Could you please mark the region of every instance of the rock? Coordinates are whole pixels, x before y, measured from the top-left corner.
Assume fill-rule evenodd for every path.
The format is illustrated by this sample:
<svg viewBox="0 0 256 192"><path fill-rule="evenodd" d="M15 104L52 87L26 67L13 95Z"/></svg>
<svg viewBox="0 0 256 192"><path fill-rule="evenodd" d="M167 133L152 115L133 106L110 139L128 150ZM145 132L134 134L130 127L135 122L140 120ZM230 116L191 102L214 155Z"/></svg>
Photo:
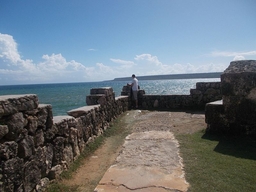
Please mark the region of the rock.
<svg viewBox="0 0 256 192"><path fill-rule="evenodd" d="M78 117L88 115L86 114L90 113L90 111L95 109L96 108L100 107L100 105L98 104L96 105L90 106L86 106L71 110L67 112L67 114L73 117L78 118Z"/></svg>
<svg viewBox="0 0 256 192"><path fill-rule="evenodd" d="M78 130L74 128L71 128L70 130L69 141L72 145L73 156L75 157L80 155L80 152L78 144Z"/></svg>
<svg viewBox="0 0 256 192"><path fill-rule="evenodd" d="M44 133L42 129L38 129L35 134L34 139L35 147L42 146L43 145L45 140L44 137Z"/></svg>
<svg viewBox="0 0 256 192"><path fill-rule="evenodd" d="M0 125L0 139L2 139L9 131L8 126L6 125Z"/></svg>
<svg viewBox="0 0 256 192"><path fill-rule="evenodd" d="M47 129L46 128L45 135L45 139L48 140L52 140L56 135L58 131L58 129L56 125L54 124L53 126Z"/></svg>
<svg viewBox="0 0 256 192"><path fill-rule="evenodd" d="M64 146L65 140L65 138L61 137L57 137L53 140L53 144L54 154L55 154L53 158L53 165L56 165L61 164L61 163L63 159L63 153L65 145Z"/></svg>
<svg viewBox="0 0 256 192"><path fill-rule="evenodd" d="M27 120L28 122L27 127L29 134L30 134L34 135L36 130L38 126L38 118L37 117L30 116L26 118L28 119Z"/></svg>
<svg viewBox="0 0 256 192"><path fill-rule="evenodd" d="M69 135L69 131L68 122L64 120L65 121L62 121L58 123L55 124L58 130L59 131L55 134L57 134L61 136L67 137Z"/></svg>
<svg viewBox="0 0 256 192"><path fill-rule="evenodd" d="M14 191L14 189L17 189L22 183L23 179L23 169L24 171L23 164L23 159L21 159L17 157L16 157L14 158L13 158L1 163L2 164L3 174L4 188L5 190L3 191Z"/></svg>
<svg viewBox="0 0 256 192"><path fill-rule="evenodd" d="M61 165L57 165L53 167L52 168L49 173L48 176L50 180L56 179L59 178L60 175L63 171L63 169Z"/></svg>
<svg viewBox="0 0 256 192"><path fill-rule="evenodd" d="M73 163L74 157L72 147L71 145L67 145L67 147L66 145L63 151L63 159L66 163L67 165L67 169L71 163L72 161Z"/></svg>
<svg viewBox="0 0 256 192"><path fill-rule="evenodd" d="M16 113L20 111L27 111L36 109L38 106L38 99L36 95L33 94L29 95L10 95L4 96L6 95L0 96L0 107L1 105L0 112L0 117Z"/></svg>
<svg viewBox="0 0 256 192"><path fill-rule="evenodd" d="M23 131L25 123L26 123L26 120L24 118L22 113L16 113L4 119L6 125L8 126L9 132L7 133L5 137L10 140L16 140L19 135Z"/></svg>
<svg viewBox="0 0 256 192"><path fill-rule="evenodd" d="M4 142L3 144L0 144L0 156L2 160L6 160L17 157L18 151L18 144L16 142L12 141L8 142Z"/></svg>
<svg viewBox="0 0 256 192"><path fill-rule="evenodd" d="M41 171L38 166L39 166L39 161L35 160L31 160L31 161L25 163L24 168L24 176L25 174L24 180L24 184L23 182L24 187L24 191L25 191L29 192L33 190L40 181L41 179Z"/></svg>
<svg viewBox="0 0 256 192"><path fill-rule="evenodd" d="M23 158L27 158L32 156L34 154L35 150L34 140L32 136L28 135L26 136L25 137L25 138L18 143L18 153L19 157Z"/></svg>
<svg viewBox="0 0 256 192"><path fill-rule="evenodd" d="M38 161L38 167L40 168L42 177L43 177L47 176L52 167L53 153L53 149L52 145L47 145L49 146L39 147L36 150L35 159L39 160Z"/></svg>
<svg viewBox="0 0 256 192"><path fill-rule="evenodd" d="M44 178L42 178L38 184L36 186L36 191L38 192L42 192L46 191L47 187L48 186L50 182L48 178L46 177Z"/></svg>
<svg viewBox="0 0 256 192"><path fill-rule="evenodd" d="M39 104L37 118L38 116L38 126L50 128L48 127L51 127L53 123L52 106L51 105L43 104Z"/></svg>
<svg viewBox="0 0 256 192"><path fill-rule="evenodd" d="M234 73L251 72L255 72L256 70L256 60L243 60L239 61L232 61L229 66L224 72L225 73Z"/></svg>
<svg viewBox="0 0 256 192"><path fill-rule="evenodd" d="M157 99L156 101L155 99L153 107L155 108L159 107L159 103Z"/></svg>

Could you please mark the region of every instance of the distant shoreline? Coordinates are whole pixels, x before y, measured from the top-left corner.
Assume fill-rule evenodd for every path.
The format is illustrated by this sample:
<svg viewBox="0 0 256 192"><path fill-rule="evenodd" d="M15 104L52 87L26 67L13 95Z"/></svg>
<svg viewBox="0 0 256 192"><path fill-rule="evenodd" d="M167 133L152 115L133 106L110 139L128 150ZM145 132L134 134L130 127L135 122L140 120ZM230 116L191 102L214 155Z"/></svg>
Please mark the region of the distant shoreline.
<svg viewBox="0 0 256 192"><path fill-rule="evenodd" d="M220 78L220 75L224 72L213 72L209 73L200 73L182 74L177 74L161 75L143 76L138 76L136 77L140 80L159 80L176 79L189 79L206 78ZM119 78L116 78L112 81L126 81L131 79L131 77L123 77Z"/></svg>

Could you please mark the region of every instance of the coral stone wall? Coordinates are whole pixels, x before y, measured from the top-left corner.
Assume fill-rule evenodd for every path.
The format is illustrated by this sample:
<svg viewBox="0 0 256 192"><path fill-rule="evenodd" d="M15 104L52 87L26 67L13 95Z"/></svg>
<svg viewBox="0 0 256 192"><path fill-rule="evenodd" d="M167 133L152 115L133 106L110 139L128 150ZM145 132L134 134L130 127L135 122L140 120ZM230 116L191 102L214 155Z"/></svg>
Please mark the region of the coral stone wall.
<svg viewBox="0 0 256 192"><path fill-rule="evenodd" d="M67 116L52 116L52 110L51 105L39 104L38 99L36 95L30 95L0 96L0 191L9 192L20 192L43 191L51 179L57 178L81 153L86 148L86 144L92 141L109 127L110 122L119 115L128 109L128 96L123 96L115 98L112 88L99 88L100 95L91 90L92 95L88 96L88 102L94 100L97 104L86 106L69 111Z"/></svg>
<svg viewBox="0 0 256 192"><path fill-rule="evenodd" d="M221 83L223 98L223 102L217 106L213 103L207 104L206 109L206 122L207 122L209 131L230 132L242 134L256 134L256 60L243 60L241 61L235 61L231 62L228 68L224 72L221 76Z"/></svg>
<svg viewBox="0 0 256 192"><path fill-rule="evenodd" d="M199 82L197 83L196 84L196 88L190 90L190 95L147 95L144 90L140 90L138 93L138 97L139 105L142 109L152 110L167 110L178 109L176 110L185 109L203 109L205 108L205 104L209 102L216 101L222 98L221 91L220 82ZM128 86L124 86L121 93L123 95L128 95L130 98L130 87Z"/></svg>
<svg viewBox="0 0 256 192"><path fill-rule="evenodd" d="M52 110L50 105L39 105L38 99L36 95L14 95L12 96L0 96L0 191L32 191L38 183L45 181L41 179L45 177L49 174L53 166L53 158L54 142L49 138L48 131L52 129L53 125Z"/></svg>
<svg viewBox="0 0 256 192"><path fill-rule="evenodd" d="M247 60L249 61L237 61L231 62L229 67L225 70L223 76L222 74L221 78L223 93L223 101L226 117L230 123L234 125L239 124L240 128L244 129L249 132L256 130L256 70L256 61Z"/></svg>

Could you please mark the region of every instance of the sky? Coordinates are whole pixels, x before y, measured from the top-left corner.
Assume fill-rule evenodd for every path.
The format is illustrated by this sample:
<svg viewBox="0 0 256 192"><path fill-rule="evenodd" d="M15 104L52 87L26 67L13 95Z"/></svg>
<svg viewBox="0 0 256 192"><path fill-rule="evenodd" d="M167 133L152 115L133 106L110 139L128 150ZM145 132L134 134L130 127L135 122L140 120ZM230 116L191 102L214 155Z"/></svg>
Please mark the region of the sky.
<svg viewBox="0 0 256 192"><path fill-rule="evenodd" d="M79 82L91 82L109 80L119 77L130 77L133 73L137 76L152 75L215 72L222 72L228 67L231 61L238 60L256 60L256 0L250 0L71 0L0 0L0 85Z"/></svg>

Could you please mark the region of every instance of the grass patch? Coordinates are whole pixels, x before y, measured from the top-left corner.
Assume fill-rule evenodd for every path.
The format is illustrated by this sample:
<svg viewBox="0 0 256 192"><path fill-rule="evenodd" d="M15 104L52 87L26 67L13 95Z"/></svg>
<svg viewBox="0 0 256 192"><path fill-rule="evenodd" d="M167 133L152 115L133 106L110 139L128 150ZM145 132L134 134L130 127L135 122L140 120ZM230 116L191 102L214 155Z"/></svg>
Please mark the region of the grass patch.
<svg viewBox="0 0 256 192"><path fill-rule="evenodd" d="M71 179L74 172L79 169L79 168L83 163L85 159L90 157L94 151L96 151L104 142L108 137L114 137L115 139L113 144L114 148L118 148L123 142L124 138L128 135L130 131L127 128L127 123L125 123L122 119L122 118L124 114L115 119L114 121L107 130L105 130L103 134L99 136L92 142L87 145L85 149L80 155L77 160L76 160L70 165L69 169L65 171L61 174L59 179L54 181L53 183L48 186L47 191L48 192L73 192L78 191L78 186L68 186L61 184L58 183L58 180L67 179ZM95 188L99 181L92 181L93 190Z"/></svg>
<svg viewBox="0 0 256 192"><path fill-rule="evenodd" d="M179 141L181 155L183 159L186 180L190 183L189 191L194 192L205 192L230 191L234 192L249 191L256 191L256 185L255 183L256 179L256 142L250 138L229 136L221 135L213 135L207 134L203 131L192 134L187 134L177 135L176 137Z"/></svg>
<svg viewBox="0 0 256 192"><path fill-rule="evenodd" d="M46 191L49 192L73 192L77 191L78 187L79 186L69 186L61 185L55 182L51 184L50 184L47 189Z"/></svg>

